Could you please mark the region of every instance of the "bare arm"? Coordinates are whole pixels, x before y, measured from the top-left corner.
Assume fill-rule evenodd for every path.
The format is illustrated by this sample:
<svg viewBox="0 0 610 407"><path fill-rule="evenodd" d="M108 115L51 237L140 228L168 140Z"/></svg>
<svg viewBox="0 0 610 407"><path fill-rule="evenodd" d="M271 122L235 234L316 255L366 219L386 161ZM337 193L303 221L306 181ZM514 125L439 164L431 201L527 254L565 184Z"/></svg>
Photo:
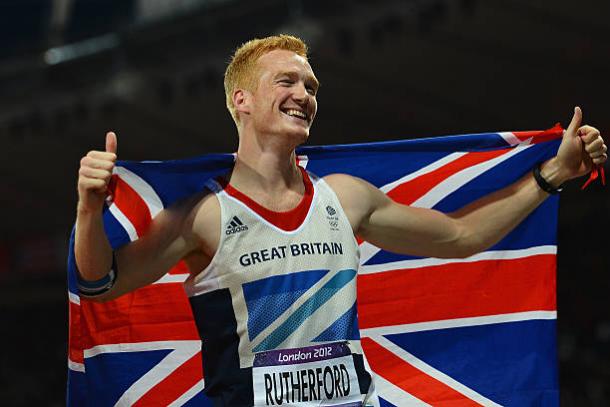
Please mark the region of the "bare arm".
<svg viewBox="0 0 610 407"><path fill-rule="evenodd" d="M161 277L180 260L189 254L206 248L206 244L199 239L201 233L212 237L205 240L214 247L215 230L218 214L217 201L211 196L198 196L162 211L155 217L146 233L137 240L113 252L105 234L102 218L102 210L108 184L116 158L116 136L112 133L108 133L105 152L93 151L81 160L78 185L79 193L75 241L75 256L78 269L82 280L91 282L106 278L111 269L114 255L116 263L116 279L111 289L105 293L95 297L96 300L108 300L155 281Z"/></svg>
<svg viewBox="0 0 610 407"><path fill-rule="evenodd" d="M325 178L339 197L355 232L363 238L384 249L399 253L443 258L466 257L486 249L499 241L549 196L542 191L531 174L527 174L515 183L478 200L450 214L444 214L434 210L410 207L393 202L379 190L365 181L344 175L333 175ZM557 186L567 180L584 174L590 170L593 163L602 165L606 158L606 147L597 130L588 126L580 127L581 115L580 109L576 109L574 117L565 135L556 157L546 162L540 174L552 185Z"/></svg>
<svg viewBox="0 0 610 407"><path fill-rule="evenodd" d="M75 256L77 265L82 278L89 281L99 280L107 275L112 263L112 249L105 235L102 218L102 212L108 186L116 160L117 141L115 133L108 133L106 137L106 151L91 151L81 159L79 172L78 185L79 198L77 212L75 238Z"/></svg>

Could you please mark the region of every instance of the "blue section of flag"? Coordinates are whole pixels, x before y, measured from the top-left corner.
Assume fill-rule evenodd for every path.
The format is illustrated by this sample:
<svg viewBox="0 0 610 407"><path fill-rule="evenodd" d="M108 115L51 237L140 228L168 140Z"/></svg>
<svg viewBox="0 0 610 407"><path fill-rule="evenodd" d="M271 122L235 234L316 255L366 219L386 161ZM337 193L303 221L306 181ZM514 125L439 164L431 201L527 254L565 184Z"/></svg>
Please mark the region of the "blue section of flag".
<svg viewBox="0 0 610 407"><path fill-rule="evenodd" d="M262 331L273 322L291 306L299 298L310 288L329 272L326 270L312 270L293 273L285 275L274 276L244 284L243 287L244 296L248 310L248 332L251 341Z"/></svg>
<svg viewBox="0 0 610 407"><path fill-rule="evenodd" d="M359 329L357 323L357 312L356 303L354 303L352 307L335 321L324 331L313 340L313 342L328 342L348 339L349 340L356 340L360 339Z"/></svg>
<svg viewBox="0 0 610 407"><path fill-rule="evenodd" d="M178 200L202 191L206 189L205 183L210 179L226 174L233 164L235 157L231 154L209 154L204 156L187 159L150 162L119 161L117 164L126 168L146 180L156 192L165 206L169 205Z"/></svg>
<svg viewBox="0 0 610 407"><path fill-rule="evenodd" d="M556 397L558 385L555 342L556 320L527 320L529 321L512 322L390 335L385 337L427 364L439 370L480 394L504 406L519 406L550 405L536 403L542 399L548 402ZM490 371L499 373L490 375Z"/></svg>
<svg viewBox="0 0 610 407"><path fill-rule="evenodd" d="M130 242L131 240L127 232L119 222L112 214L106 206L104 210L103 216L105 233L113 249L116 249L121 246Z"/></svg>
<svg viewBox="0 0 610 407"><path fill-rule="evenodd" d="M87 373L89 389L89 397L101 406L113 406L119 399L127 389L160 362L172 350L155 350L152 351L105 353L85 359L85 369ZM112 375L118 375L121 379L115 381L112 386L108 386L105 379Z"/></svg>
<svg viewBox="0 0 610 407"><path fill-rule="evenodd" d="M182 404L183 407L213 407L213 404L214 405L210 399L205 396L203 391L198 392L193 398L189 399L186 403Z"/></svg>
<svg viewBox="0 0 610 407"><path fill-rule="evenodd" d="M380 407L398 407L384 399L380 397L379 398Z"/></svg>
<svg viewBox="0 0 610 407"><path fill-rule="evenodd" d="M85 406L90 405L88 401L91 395L88 393L87 380L88 378L84 372L77 371L69 369L67 377L66 406Z"/></svg>
<svg viewBox="0 0 610 407"><path fill-rule="evenodd" d="M359 143L301 147L297 149L297 154L305 154L309 156L314 157L325 154L339 155L348 151L353 155L389 152L403 153L424 152L428 153L441 152L470 151L487 151L492 149L505 148L511 147L497 132L491 132L489 133L483 133L454 135L438 137L431 137L403 140L398 140L370 143Z"/></svg>
<svg viewBox="0 0 610 407"><path fill-rule="evenodd" d="M308 170L321 177L333 173L346 173L364 179L378 187L387 184L403 177L448 155L448 152L418 153L409 153L409 160L405 160L405 153L385 152L382 160L370 153L362 153L360 157L349 154L339 154L326 157L321 150L320 157L310 156L310 160L307 165ZM375 161L374 170L371 166L371 161Z"/></svg>
<svg viewBox="0 0 610 407"><path fill-rule="evenodd" d="M68 291L73 294L79 295L78 294L77 275L77 271L74 250L69 250L67 262L68 273L67 280ZM75 228L73 228L70 236L69 245L70 248L74 248Z"/></svg>

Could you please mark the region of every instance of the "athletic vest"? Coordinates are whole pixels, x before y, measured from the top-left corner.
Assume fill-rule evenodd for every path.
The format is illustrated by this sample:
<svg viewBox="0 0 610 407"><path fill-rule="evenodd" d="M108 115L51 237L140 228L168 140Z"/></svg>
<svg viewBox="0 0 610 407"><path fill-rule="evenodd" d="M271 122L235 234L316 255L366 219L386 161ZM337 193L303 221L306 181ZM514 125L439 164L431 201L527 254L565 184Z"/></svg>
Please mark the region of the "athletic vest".
<svg viewBox="0 0 610 407"><path fill-rule="evenodd" d="M214 400L215 405L227 406L314 405L337 406L341 405L360 406L372 391L372 380L360 346L356 304L356 278L359 261L359 250L350 225L335 194L324 181L302 170L305 187L304 197L296 208L288 212L273 212L261 206L233 187L221 181L213 181L209 186L217 196L221 211L221 236L217 251L208 266L196 276L187 280L185 286L202 340L202 350L206 394Z"/></svg>

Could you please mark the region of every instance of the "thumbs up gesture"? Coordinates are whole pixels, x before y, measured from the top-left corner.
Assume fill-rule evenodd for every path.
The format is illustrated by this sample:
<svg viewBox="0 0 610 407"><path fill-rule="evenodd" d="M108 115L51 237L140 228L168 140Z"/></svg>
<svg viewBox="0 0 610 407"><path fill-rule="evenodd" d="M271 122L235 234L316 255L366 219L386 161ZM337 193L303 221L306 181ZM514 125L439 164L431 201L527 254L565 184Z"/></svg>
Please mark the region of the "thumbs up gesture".
<svg viewBox="0 0 610 407"><path fill-rule="evenodd" d="M561 180L558 184L573 178L579 177L590 172L594 165L603 165L607 159L607 147L599 132L596 128L586 125L581 125L583 116L582 111L579 107L575 107L573 116L568 128L565 132L556 157L551 162L556 165L557 171L561 173Z"/></svg>
<svg viewBox="0 0 610 407"><path fill-rule="evenodd" d="M92 212L96 212L101 213L107 194L108 185L110 181L117 157L117 138L115 132L108 132L106 136L105 151L99 151L93 150L89 152L81 159L78 180L78 188L79 200L78 207L79 211Z"/></svg>

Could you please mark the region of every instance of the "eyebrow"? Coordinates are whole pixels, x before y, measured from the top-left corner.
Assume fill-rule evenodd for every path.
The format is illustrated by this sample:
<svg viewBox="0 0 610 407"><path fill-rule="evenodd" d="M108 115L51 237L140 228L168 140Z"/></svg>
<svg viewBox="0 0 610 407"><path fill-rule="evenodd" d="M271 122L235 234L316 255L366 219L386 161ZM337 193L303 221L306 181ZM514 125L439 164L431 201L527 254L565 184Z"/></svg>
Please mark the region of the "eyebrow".
<svg viewBox="0 0 610 407"><path fill-rule="evenodd" d="M316 90L319 89L320 85L321 85L317 78L313 75L307 75L305 79L306 84L307 83L311 83L315 86ZM283 71L278 73L274 76L274 80L278 79L280 77L285 75L290 77L299 76L299 74L295 71Z"/></svg>

